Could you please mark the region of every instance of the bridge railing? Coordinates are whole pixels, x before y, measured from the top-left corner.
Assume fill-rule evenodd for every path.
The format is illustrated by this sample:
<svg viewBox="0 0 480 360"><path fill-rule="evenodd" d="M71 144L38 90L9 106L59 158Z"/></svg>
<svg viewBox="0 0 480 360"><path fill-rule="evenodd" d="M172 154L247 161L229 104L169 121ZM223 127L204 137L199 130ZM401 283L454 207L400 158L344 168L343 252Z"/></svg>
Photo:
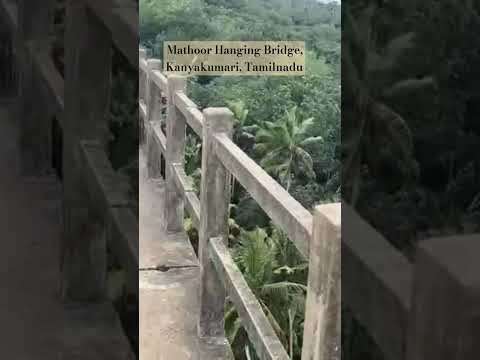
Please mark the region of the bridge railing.
<svg viewBox="0 0 480 360"><path fill-rule="evenodd" d="M141 126L147 151L147 167L158 161L158 151L166 158L165 180L166 192L165 216L167 231L183 231L184 209L188 212L199 232L199 259L201 266L201 282L200 287L201 307L198 325L199 336L206 338L224 338L224 314L225 294L233 301L258 355L263 359L289 359L288 355L257 300L233 260L227 247L231 175L243 186L271 218L276 226L283 230L295 244L299 251L310 262L303 355L306 360L321 353L326 360L339 353L340 342L340 204L320 205L313 215L299 204L290 194L231 141L234 120L232 112L226 108L207 108L202 111L186 96L186 78L176 75L164 75L161 70L161 62L156 59L147 59L145 51L140 49L139 65ZM187 125L202 139L201 187L199 199L184 169L184 151ZM166 133L162 129L161 119L164 103L161 98L166 98ZM151 176L159 176L158 172L153 171Z"/></svg>
<svg viewBox="0 0 480 360"><path fill-rule="evenodd" d="M135 2L123 2L121 7L117 1L93 1L81 0L67 3L65 46L66 66L65 79L56 68L51 51L51 31L53 27L55 0L35 1L0 0L0 20L9 26L13 38L19 74L19 87L15 109L15 116L20 128L21 169L22 175L35 177L51 174L54 155L63 159L63 164L58 164L61 168L64 199L64 238L62 246L62 291L65 299L75 301L105 301L106 295L107 246L116 260L127 271L130 290L138 291L138 220L131 208L128 182L112 168L106 151L108 120L107 116L110 97L112 46L116 46L137 69L138 27L138 15ZM52 127L54 122L59 123L62 148L56 149L60 154L52 154Z"/></svg>
<svg viewBox="0 0 480 360"><path fill-rule="evenodd" d="M162 74L160 60L146 59L145 50L140 50L140 113L149 151L148 164L156 161L156 149L166 158L166 181L169 200L166 204L165 215L170 221L167 228L172 231L181 230L184 205L199 230L199 257L202 267L201 290L201 313L198 326L199 336L214 337L223 336L223 317L225 292L233 301L256 351L262 359L288 359L287 355L254 296L232 259L226 245L228 233L228 215L230 175L242 184L278 227L284 231L309 262L308 289L302 360L340 358L340 325L339 318L340 298L367 330L388 360L453 359L475 358L479 339L471 326L479 313L480 282L473 280L480 272L480 263L471 255L480 253L479 235L425 240L417 249L416 262L412 263L366 222L348 204L343 204L340 216L340 203L318 206L313 216L296 201L260 167L232 142L233 114L226 108L200 110L186 95L186 82L182 77ZM202 138L202 176L200 200L196 195L183 167L184 158L185 128L187 124ZM161 120L164 104L161 97L167 98L166 134L162 131ZM341 245L342 265L340 271L340 217L348 223L343 229Z"/></svg>
<svg viewBox="0 0 480 360"><path fill-rule="evenodd" d="M65 110L63 115L64 155L65 232L69 238L66 256L65 282L64 291L70 297L103 298L105 293L106 268L105 264L107 247L126 272L130 291L138 292L139 245L138 240L138 218L134 211L128 180L114 170L108 156L107 150L109 131L109 118L111 98L113 48L117 49L127 60L133 68L138 69L138 17L137 4L132 0L118 1L114 0L100 1L83 0L67 3L65 46ZM87 239L78 234L79 227L85 229L90 233ZM93 286L85 288L84 283L90 274ZM85 263L94 264L94 269L84 270ZM78 272L84 271L81 281L77 281Z"/></svg>

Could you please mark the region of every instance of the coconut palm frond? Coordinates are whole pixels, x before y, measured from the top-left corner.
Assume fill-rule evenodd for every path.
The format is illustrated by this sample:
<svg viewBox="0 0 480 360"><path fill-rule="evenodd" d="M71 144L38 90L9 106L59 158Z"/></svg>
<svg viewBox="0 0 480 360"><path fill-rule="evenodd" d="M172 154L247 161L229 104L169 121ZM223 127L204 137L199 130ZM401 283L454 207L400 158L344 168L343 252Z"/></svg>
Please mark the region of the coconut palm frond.
<svg viewBox="0 0 480 360"><path fill-rule="evenodd" d="M305 285L297 283L287 281L277 282L278 283L268 284L264 285L261 290L263 294L275 296L279 296L284 298L288 297L291 293L306 292L307 288Z"/></svg>
<svg viewBox="0 0 480 360"><path fill-rule="evenodd" d="M288 190L294 176L303 174L310 178L315 176L313 169L313 160L311 156L304 147L321 141L319 137L308 137L308 132L314 123L314 119L310 118L302 119L299 115L296 107L285 110L285 116L278 123L266 123L256 134L257 143L255 146L256 153L264 158L260 161L261 166L268 172L277 178Z"/></svg>

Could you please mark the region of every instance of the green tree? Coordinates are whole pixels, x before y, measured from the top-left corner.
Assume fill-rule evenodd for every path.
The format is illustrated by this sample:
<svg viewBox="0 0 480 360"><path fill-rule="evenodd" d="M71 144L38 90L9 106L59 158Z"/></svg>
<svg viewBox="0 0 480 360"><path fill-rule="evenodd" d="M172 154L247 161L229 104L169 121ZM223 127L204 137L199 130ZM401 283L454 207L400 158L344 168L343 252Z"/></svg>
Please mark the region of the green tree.
<svg viewBox="0 0 480 360"><path fill-rule="evenodd" d="M269 238L265 230L258 228L249 232L243 231L240 237L240 241L233 253L234 259L242 272L250 288L258 300L270 323L292 358L300 353L301 341L297 334L302 333L299 329L303 321L303 314L305 303L306 285L291 280L298 272L306 270L305 264L290 267L282 265L291 250L285 242L289 239L275 235ZM226 334L237 356L243 355L248 342L241 321L233 305L228 302L225 319ZM248 350L251 357L255 357L252 351Z"/></svg>
<svg viewBox="0 0 480 360"><path fill-rule="evenodd" d="M380 43L374 24L378 14L376 6L369 6L358 11L347 7L344 24L345 32L345 45L342 51L343 86L345 102L351 111L345 113L344 140L346 156L344 170L344 192L354 205L357 201L360 185L360 177L362 170L362 165L366 164L369 171L378 176L389 174L391 182L398 183L407 178L415 177L417 172L416 164L413 160L413 141L410 129L405 119L389 103L401 97L412 96L435 89L436 83L432 77L417 78L401 71L403 60L414 47L415 34L409 32L399 34L384 44Z"/></svg>
<svg viewBox="0 0 480 360"><path fill-rule="evenodd" d="M257 132L255 149L261 158L260 163L266 171L276 176L283 185L289 190L291 185L293 176L305 175L310 179L315 179L315 174L313 170L313 160L311 156L305 149L306 146L323 141L322 137L318 136L315 137L309 136L309 128L313 125L314 118L305 119L297 114L297 106L291 109L286 111L285 116L281 121L277 122L266 121L261 129Z"/></svg>

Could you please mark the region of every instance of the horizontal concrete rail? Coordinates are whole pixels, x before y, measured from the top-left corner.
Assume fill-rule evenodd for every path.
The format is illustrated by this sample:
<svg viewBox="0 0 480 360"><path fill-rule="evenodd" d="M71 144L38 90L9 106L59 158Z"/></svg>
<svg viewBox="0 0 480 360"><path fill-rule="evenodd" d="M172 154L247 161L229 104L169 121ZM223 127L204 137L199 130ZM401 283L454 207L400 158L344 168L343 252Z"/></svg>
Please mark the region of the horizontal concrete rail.
<svg viewBox="0 0 480 360"><path fill-rule="evenodd" d="M193 223L193 226L197 229L199 229L200 225L200 210L201 206L200 201L197 195L193 192L187 192L185 196L185 207L190 215Z"/></svg>
<svg viewBox="0 0 480 360"><path fill-rule="evenodd" d="M176 92L174 98L175 105L184 116L186 120L188 125L193 129L198 136L202 137L203 125L204 120L203 115L194 102L188 98L184 92Z"/></svg>
<svg viewBox="0 0 480 360"><path fill-rule="evenodd" d="M58 122L61 124L62 115L64 110L64 80L58 71L49 53L40 51L30 46L29 49L35 64L38 72L43 79L42 83L46 92L50 98L50 103L53 104Z"/></svg>
<svg viewBox="0 0 480 360"><path fill-rule="evenodd" d="M167 77L157 70L152 70L154 71L150 71L150 75L154 83L160 90L164 92L168 91L168 81Z"/></svg>
<svg viewBox="0 0 480 360"><path fill-rule="evenodd" d="M173 170L173 174L175 183L179 191L184 194L187 192L192 192L194 191L193 180L188 176L186 174L182 164L172 164Z"/></svg>
<svg viewBox="0 0 480 360"><path fill-rule="evenodd" d="M246 330L250 340L254 345L257 355L263 360L286 360L290 359L282 344L276 334L256 297L248 285L245 279L233 260L222 238L212 238L209 243L209 248L210 256L224 286L236 308L242 320L242 324Z"/></svg>
<svg viewBox="0 0 480 360"><path fill-rule="evenodd" d="M380 348L384 351L388 359L397 360L403 360L406 343L407 325L413 286L412 266L406 258L369 225L348 205L342 203L342 218L350 224L343 229L342 238L342 297L357 319L365 326Z"/></svg>
<svg viewBox="0 0 480 360"><path fill-rule="evenodd" d="M157 147L163 155L166 153L167 142L166 137L161 128L161 124L155 123L151 125L152 132L152 136L154 141L157 146Z"/></svg>
<svg viewBox="0 0 480 360"><path fill-rule="evenodd" d="M248 192L277 225L286 233L306 260L309 258L309 247L312 231L312 215L279 184L224 134L215 135L217 155L223 164L228 170Z"/></svg>
<svg viewBox="0 0 480 360"><path fill-rule="evenodd" d="M97 199L90 205L100 213L106 213L110 207L117 207L128 206L130 203L128 194L129 188L128 181L117 173L112 167L104 148L100 143L93 141L82 141L80 144L80 165L84 171L85 177L85 182L89 191L93 199Z"/></svg>
<svg viewBox="0 0 480 360"><path fill-rule="evenodd" d="M174 180L180 195L184 197L185 201L185 207L189 215L191 216L194 226L198 229L199 224L200 220L200 202L198 196L196 195L192 177L187 176L184 169L182 164L172 164L173 170Z"/></svg>
<svg viewBox="0 0 480 360"><path fill-rule="evenodd" d="M147 118L147 107L144 101L142 100L140 100L139 103L139 112L141 119L143 119L145 122Z"/></svg>
<svg viewBox="0 0 480 360"><path fill-rule="evenodd" d="M139 61L139 70L144 73L148 73L148 65L146 59L142 58L140 58Z"/></svg>
<svg viewBox="0 0 480 360"><path fill-rule="evenodd" d="M139 41L138 24L138 4L131 0L107 0L103 1L93 0L86 0L90 8L109 30L112 36L112 40L116 46L123 54L133 67L138 68L138 45Z"/></svg>

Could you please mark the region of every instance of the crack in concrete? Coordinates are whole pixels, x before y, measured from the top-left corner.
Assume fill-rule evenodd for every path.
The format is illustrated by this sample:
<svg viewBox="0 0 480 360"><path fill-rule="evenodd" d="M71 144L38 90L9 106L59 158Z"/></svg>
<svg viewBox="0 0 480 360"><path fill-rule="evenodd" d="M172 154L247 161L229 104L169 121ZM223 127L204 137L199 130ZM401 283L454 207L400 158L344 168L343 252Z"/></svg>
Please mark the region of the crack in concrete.
<svg viewBox="0 0 480 360"><path fill-rule="evenodd" d="M167 272L172 269L180 269L197 268L200 266L196 265L158 265L160 266L148 267L140 268L139 271L154 271Z"/></svg>

